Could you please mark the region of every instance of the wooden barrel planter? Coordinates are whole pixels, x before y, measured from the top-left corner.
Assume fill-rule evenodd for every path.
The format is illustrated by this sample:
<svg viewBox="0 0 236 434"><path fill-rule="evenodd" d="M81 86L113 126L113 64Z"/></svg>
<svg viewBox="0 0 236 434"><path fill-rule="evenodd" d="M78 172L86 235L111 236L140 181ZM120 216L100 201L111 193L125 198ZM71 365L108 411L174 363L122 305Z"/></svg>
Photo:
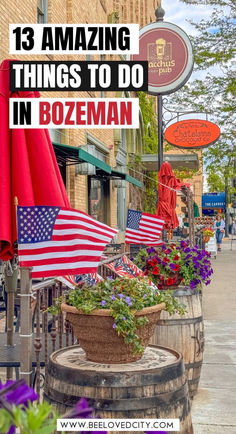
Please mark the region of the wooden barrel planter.
<svg viewBox="0 0 236 434"><path fill-rule="evenodd" d="M84 351L78 346L73 346L56 351L50 357L47 379L47 389L44 396L46 400L55 405L60 414L66 413L69 407L73 407L81 397L85 397L95 410L95 414L103 418L180 418L180 430L178 434L193 434L190 409L191 407L188 392L188 386L182 356L174 350L150 345L146 350L141 360L124 364L101 364L86 360ZM140 430L139 434L144 433Z"/></svg>
<svg viewBox="0 0 236 434"><path fill-rule="evenodd" d="M192 398L196 395L198 387L203 359L204 341L204 326L202 314L202 310L201 295L198 290L193 290L180 288L172 293L178 298L178 301L185 304L187 308L186 313L182 316L175 314L171 316L165 311L162 311L160 319L157 324L155 332L150 344L165 346L172 348L178 351L182 354L188 376L189 390L190 397Z"/></svg>

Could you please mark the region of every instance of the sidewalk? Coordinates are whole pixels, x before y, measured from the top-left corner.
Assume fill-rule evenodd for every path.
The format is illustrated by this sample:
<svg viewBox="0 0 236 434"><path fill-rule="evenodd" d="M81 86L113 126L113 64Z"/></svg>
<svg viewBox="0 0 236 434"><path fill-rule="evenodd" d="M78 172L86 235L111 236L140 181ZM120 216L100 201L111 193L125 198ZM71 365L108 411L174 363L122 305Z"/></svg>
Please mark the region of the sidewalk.
<svg viewBox="0 0 236 434"><path fill-rule="evenodd" d="M230 251L230 241L224 241L221 252L217 255L216 260L212 259L214 273L211 285L205 288L203 296L203 311L205 327L205 347L203 364L199 389L198 393L193 402L192 414L194 429L194 434L236 434L236 242L233 246L233 251Z"/></svg>

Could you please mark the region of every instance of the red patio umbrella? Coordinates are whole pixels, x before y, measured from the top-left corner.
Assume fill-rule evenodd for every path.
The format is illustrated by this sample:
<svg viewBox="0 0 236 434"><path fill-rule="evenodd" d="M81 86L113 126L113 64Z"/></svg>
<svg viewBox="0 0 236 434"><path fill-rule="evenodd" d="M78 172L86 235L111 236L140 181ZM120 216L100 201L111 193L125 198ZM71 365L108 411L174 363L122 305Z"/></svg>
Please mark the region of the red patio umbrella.
<svg viewBox="0 0 236 434"><path fill-rule="evenodd" d="M14 254L13 245L17 238L16 227L16 219L14 201L14 197L17 197L19 205L31 206L38 205L64 206L69 207L69 200L60 173L48 131L45 129L9 129L9 97L39 97L39 92L17 92L10 96L9 85L9 60L4 60L0 66L0 259L5 261L11 259Z"/></svg>
<svg viewBox="0 0 236 434"><path fill-rule="evenodd" d="M158 195L157 214L165 220L164 229L173 229L179 226L179 224L175 209L176 209L176 191L169 189L171 188L176 190L177 186L178 186L178 182L174 174L171 166L168 162L164 162L162 165L158 174L158 182L159 180L158 189Z"/></svg>

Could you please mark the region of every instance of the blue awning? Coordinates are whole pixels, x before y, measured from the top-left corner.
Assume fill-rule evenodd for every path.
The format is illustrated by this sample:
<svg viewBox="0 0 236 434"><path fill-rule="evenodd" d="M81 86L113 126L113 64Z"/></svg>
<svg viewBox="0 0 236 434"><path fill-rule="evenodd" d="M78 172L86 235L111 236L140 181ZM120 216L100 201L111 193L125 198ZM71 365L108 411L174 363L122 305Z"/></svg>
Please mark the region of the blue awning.
<svg viewBox="0 0 236 434"><path fill-rule="evenodd" d="M225 208L226 204L225 197L225 192L221 192L219 193L212 193L204 194L202 197L202 208Z"/></svg>

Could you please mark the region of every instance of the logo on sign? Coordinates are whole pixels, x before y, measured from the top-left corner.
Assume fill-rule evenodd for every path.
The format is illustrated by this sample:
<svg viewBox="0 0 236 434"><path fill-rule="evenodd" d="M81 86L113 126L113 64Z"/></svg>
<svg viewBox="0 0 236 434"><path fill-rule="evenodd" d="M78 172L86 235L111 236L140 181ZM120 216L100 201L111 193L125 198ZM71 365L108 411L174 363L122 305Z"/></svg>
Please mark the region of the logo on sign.
<svg viewBox="0 0 236 434"><path fill-rule="evenodd" d="M167 42L164 38L158 38L155 43L152 43L148 44L148 67L151 68L156 68L158 71L158 75L160 76L164 74L170 73L175 65L175 60L172 59L172 44L171 42Z"/></svg>

